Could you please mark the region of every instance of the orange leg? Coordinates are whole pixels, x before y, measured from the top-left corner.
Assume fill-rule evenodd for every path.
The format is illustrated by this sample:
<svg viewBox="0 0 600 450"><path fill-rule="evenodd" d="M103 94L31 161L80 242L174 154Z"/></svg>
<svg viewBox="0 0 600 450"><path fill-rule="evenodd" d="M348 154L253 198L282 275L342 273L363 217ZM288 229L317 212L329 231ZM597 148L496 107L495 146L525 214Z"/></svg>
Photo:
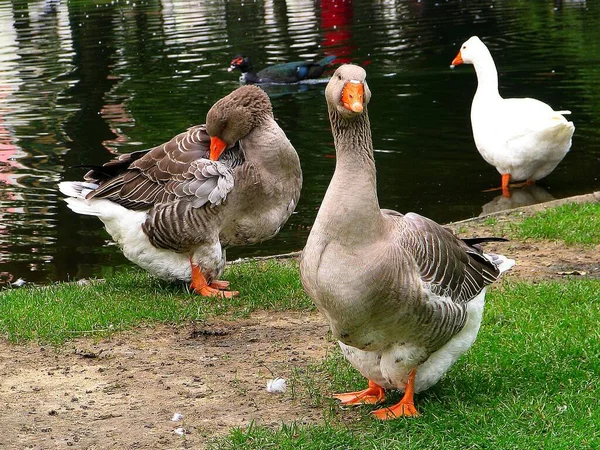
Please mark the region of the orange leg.
<svg viewBox="0 0 600 450"><path fill-rule="evenodd" d="M383 408L373 411L372 414L377 418L381 420L387 420L399 417L415 417L420 415L414 405L414 382L416 373L416 369L414 369L410 372L404 395L400 402L391 407Z"/></svg>
<svg viewBox="0 0 600 450"><path fill-rule="evenodd" d="M485 192L490 192L498 190L502 190L502 196L509 198L511 197L510 188L519 188L525 186L530 186L535 185L535 180L528 179L524 182L514 183L510 183L511 178L511 174L502 174L501 179L501 186L497 188L493 188L482 191Z"/></svg>
<svg viewBox="0 0 600 450"><path fill-rule="evenodd" d="M240 293L236 291L232 291L222 290L218 287L213 286L213 284L209 285L203 273L201 272L200 267L190 262L192 270L192 281L190 287L192 290L202 296L213 296L226 298L230 298ZM217 286L222 286L224 282L216 281Z"/></svg>
<svg viewBox="0 0 600 450"><path fill-rule="evenodd" d="M514 188L519 188L525 186L530 186L535 185L535 180L527 179L526 181L517 183L512 183L508 186Z"/></svg>
<svg viewBox="0 0 600 450"><path fill-rule="evenodd" d="M510 198L510 192L509 188L511 176L510 174L502 174L501 177L501 186L499 187L487 189L482 192L491 192L499 190L501 190L504 197Z"/></svg>
<svg viewBox="0 0 600 450"><path fill-rule="evenodd" d="M370 404L376 404L386 399L385 398L384 389L373 381L369 380L368 388L361 391L332 395L333 397L341 401L341 404L347 405Z"/></svg>
<svg viewBox="0 0 600 450"><path fill-rule="evenodd" d="M507 197L505 198L510 198L511 196L510 192L509 187L511 176L510 174L502 174L501 188L502 190L502 196Z"/></svg>

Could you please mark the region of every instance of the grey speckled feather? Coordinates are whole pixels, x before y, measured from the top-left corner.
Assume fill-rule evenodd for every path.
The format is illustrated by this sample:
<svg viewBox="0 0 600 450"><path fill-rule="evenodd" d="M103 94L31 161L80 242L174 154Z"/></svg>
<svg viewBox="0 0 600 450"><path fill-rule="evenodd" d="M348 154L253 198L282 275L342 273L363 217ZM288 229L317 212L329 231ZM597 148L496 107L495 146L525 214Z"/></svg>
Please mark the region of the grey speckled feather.
<svg viewBox="0 0 600 450"><path fill-rule="evenodd" d="M466 303L477 295L483 288L497 279L500 273L498 268L489 260L483 256L483 252L479 249L469 245L454 236L452 232L429 219L414 213L409 213L398 219L400 245L410 251L419 268L422 281L437 295L450 298L456 303Z"/></svg>
<svg viewBox="0 0 600 450"><path fill-rule="evenodd" d="M89 181L99 183L99 188L88 194L87 199L98 198L108 199L129 209L144 210L156 205L182 200L190 201L196 209L207 203L218 205L224 200L233 187L233 170L245 161L238 144L229 149L219 161L208 160L210 140L204 124L191 128L161 145L145 151L122 155L118 159L108 162L101 168L88 172L84 178ZM102 170L120 170L117 174L107 179Z"/></svg>

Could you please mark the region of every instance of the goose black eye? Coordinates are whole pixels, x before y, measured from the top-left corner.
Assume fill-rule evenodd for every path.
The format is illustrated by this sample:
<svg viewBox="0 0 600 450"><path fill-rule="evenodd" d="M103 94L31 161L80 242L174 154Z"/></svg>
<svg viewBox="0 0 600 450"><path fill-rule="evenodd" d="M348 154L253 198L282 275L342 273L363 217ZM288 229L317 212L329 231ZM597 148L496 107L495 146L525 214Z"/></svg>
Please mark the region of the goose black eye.
<svg viewBox="0 0 600 450"><path fill-rule="evenodd" d="M465 44L462 48L462 49L466 49L466 45Z"/></svg>
<svg viewBox="0 0 600 450"><path fill-rule="evenodd" d="M342 80L342 76L340 75L338 75L338 80L342 81L340 80Z"/></svg>

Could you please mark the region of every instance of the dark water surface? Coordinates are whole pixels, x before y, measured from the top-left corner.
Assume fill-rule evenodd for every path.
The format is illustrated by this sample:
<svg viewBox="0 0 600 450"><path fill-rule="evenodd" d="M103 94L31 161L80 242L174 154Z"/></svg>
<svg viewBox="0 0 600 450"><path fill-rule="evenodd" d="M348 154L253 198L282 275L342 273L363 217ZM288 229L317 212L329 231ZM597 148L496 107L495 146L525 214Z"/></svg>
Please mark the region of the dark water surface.
<svg viewBox="0 0 600 450"><path fill-rule="evenodd" d="M507 1L228 1L0 1L0 283L20 278L37 283L105 275L126 262L95 217L80 217L67 209L56 187L59 180L80 180L84 170L72 167L79 164L102 164L114 156L160 144L190 126L204 122L206 112L214 102L238 86L237 76L225 71L233 54L250 54L257 69L276 63L336 54L339 62L351 62L365 66L373 96L369 108L373 132L381 207L416 212L444 222L471 217L494 208L511 206L495 192L481 192L499 184L500 175L483 161L474 146L468 114L477 79L471 66L448 68L463 41L476 33L489 47L499 68L501 93L510 97L533 96L556 108L571 110L576 129L571 152L553 173L533 190L514 192L511 202L529 203L599 190L600 154L600 8L597 2ZM334 168L334 154L322 84L267 87L279 122L300 155L306 182L298 209L278 237L263 244L230 251L229 258L301 250Z"/></svg>

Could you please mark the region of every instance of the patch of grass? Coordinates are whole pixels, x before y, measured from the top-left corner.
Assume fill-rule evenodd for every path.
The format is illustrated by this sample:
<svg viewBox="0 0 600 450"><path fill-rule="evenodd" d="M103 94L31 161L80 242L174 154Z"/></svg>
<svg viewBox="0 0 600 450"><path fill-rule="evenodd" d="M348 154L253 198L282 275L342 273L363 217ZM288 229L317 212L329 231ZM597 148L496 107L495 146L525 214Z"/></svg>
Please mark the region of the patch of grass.
<svg viewBox="0 0 600 450"><path fill-rule="evenodd" d="M491 217L487 217L483 222L483 223L485 226L494 227L498 225L498 220L496 217L492 216Z"/></svg>
<svg viewBox="0 0 600 450"><path fill-rule="evenodd" d="M506 282L490 290L484 322L477 342L436 386L416 396L416 406L423 416L380 423L368 414L374 407L340 408L329 394L363 389L367 382L348 363L338 350L331 352L322 362L294 372L289 381L288 395L296 402L306 402L322 412L323 422L317 425L285 424L276 429L254 425L246 429L233 429L227 437L214 440L209 446L216 449L379 449L384 448L421 449L535 449L600 448L600 409L597 405L600 391L600 280L573 279L538 283ZM13 342L23 342L34 339L58 344L80 335L101 336L137 325L205 320L212 315L244 316L256 310L306 310L315 308L301 287L296 261L273 260L228 266L225 276L242 295L231 300L207 299L188 292L185 286L161 282L139 270L118 273L104 282L94 282L85 286L64 283L42 288L25 288L0 292L0 335ZM561 239L568 243L595 245L600 243L598 220L600 204L564 205L541 213L514 226L514 238ZM391 392L386 403L390 406L399 400L399 394ZM501 226L491 220L488 226Z"/></svg>
<svg viewBox="0 0 600 450"><path fill-rule="evenodd" d="M208 316L218 314L230 314L234 317L246 315L258 309L286 310L313 308L312 303L303 291L298 275L296 260L284 261L269 260L260 262L251 262L229 266L225 274L233 289L240 289L241 295L229 300L206 298L190 293L185 284L175 284L163 282L137 269L116 273L105 281L95 281L83 286L73 283L61 283L44 287L30 287L0 291L0 335L10 341L16 343L32 340L59 344L69 339L83 335L102 336L137 325L157 323L179 323L190 320L205 320Z"/></svg>
<svg viewBox="0 0 600 450"><path fill-rule="evenodd" d="M600 391L600 279L543 282L539 284L507 283L490 291L484 321L478 339L471 350L456 363L444 379L428 391L416 395L416 405L422 416L418 418L379 422L370 417L371 405L344 410L327 397L330 393L363 389L367 382L344 360L339 351L329 355L323 363L307 370L310 374L296 378L296 392L315 392L315 382L321 385L322 392L314 403L323 409L324 424L315 426L297 424L283 425L278 429L257 426L232 430L229 436L214 441L211 448L220 449L372 449L391 448L414 449L535 449L600 448L600 408L596 405ZM399 394L391 394L385 404L393 404L399 400ZM303 396L296 394L298 401L312 401ZM306 385L304 379L307 375L312 380Z"/></svg>
<svg viewBox="0 0 600 450"><path fill-rule="evenodd" d="M561 206L543 211L525 219L516 225L514 230L516 237L521 239L528 238L535 239L562 240L568 245L600 245L600 203L569 203Z"/></svg>

